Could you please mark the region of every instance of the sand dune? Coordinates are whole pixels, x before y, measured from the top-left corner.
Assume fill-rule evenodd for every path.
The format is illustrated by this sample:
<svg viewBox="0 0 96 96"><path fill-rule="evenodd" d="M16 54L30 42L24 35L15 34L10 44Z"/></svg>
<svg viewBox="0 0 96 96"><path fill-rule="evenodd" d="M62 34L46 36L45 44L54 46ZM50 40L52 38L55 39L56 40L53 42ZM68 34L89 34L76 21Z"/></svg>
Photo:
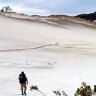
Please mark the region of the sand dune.
<svg viewBox="0 0 96 96"><path fill-rule="evenodd" d="M51 25L38 22L30 21L30 22L22 20L0 16L0 27L1 25L0 32L0 49L12 49L23 48L27 48L37 46L35 47L40 46L48 44L52 44L53 43L59 42L60 45L69 43L67 44L73 43L71 44L78 43L82 44L91 43L95 43L96 40L95 35L96 35L95 28L92 28L88 26L87 27L79 24L79 26L77 23L77 25L73 23L74 24L70 24L70 20L68 24L61 25L65 27L66 28L56 27L58 26L53 26Z"/></svg>

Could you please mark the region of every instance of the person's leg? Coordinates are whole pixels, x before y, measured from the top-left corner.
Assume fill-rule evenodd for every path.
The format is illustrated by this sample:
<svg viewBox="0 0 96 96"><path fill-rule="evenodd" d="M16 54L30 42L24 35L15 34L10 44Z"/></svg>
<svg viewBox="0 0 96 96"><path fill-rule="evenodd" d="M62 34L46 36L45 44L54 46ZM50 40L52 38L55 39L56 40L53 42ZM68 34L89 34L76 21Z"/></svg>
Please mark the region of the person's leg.
<svg viewBox="0 0 96 96"><path fill-rule="evenodd" d="M27 87L25 82L24 87L24 93L26 96L26 91Z"/></svg>
<svg viewBox="0 0 96 96"><path fill-rule="evenodd" d="M23 91L23 84L19 84L21 85L21 89L22 95L24 94Z"/></svg>

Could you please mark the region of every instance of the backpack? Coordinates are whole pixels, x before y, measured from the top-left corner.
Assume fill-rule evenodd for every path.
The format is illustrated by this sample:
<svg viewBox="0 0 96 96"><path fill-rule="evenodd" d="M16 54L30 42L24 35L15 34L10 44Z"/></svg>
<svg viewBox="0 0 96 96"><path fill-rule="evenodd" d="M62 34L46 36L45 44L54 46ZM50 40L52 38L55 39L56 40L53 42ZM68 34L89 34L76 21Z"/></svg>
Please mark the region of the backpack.
<svg viewBox="0 0 96 96"><path fill-rule="evenodd" d="M24 79L22 74L19 75L19 80L22 81Z"/></svg>

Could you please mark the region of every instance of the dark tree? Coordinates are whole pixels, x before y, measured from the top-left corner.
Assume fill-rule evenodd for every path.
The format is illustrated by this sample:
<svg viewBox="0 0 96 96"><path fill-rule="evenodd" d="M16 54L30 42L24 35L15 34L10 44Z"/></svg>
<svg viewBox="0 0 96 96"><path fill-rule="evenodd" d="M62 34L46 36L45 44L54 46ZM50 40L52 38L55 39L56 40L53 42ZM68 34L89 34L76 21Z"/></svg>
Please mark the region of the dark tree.
<svg viewBox="0 0 96 96"><path fill-rule="evenodd" d="M12 9L8 6L4 6L3 8L2 6L1 12L12 12Z"/></svg>

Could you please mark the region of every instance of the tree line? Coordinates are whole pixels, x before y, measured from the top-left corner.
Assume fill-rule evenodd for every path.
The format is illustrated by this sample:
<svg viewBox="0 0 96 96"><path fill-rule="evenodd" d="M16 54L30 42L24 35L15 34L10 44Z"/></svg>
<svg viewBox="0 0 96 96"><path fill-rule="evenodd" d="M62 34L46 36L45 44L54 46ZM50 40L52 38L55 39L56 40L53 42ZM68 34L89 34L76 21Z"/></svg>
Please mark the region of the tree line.
<svg viewBox="0 0 96 96"><path fill-rule="evenodd" d="M94 21L92 20L96 20L96 12L92 13L86 14L82 14L78 15L75 17L85 18L83 19Z"/></svg>

